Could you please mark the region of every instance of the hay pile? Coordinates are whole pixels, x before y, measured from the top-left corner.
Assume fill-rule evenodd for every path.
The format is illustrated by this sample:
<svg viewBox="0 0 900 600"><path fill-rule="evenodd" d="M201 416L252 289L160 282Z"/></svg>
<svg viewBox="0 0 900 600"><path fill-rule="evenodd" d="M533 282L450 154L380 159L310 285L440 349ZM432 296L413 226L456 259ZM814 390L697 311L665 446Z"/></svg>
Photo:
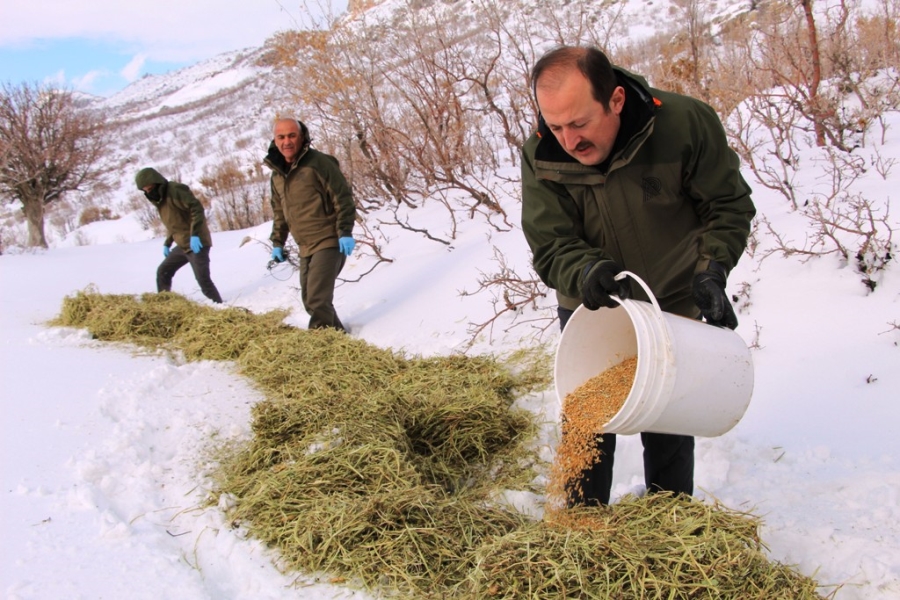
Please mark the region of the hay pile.
<svg viewBox="0 0 900 600"><path fill-rule="evenodd" d="M412 598L690 598L803 600L817 598L815 582L765 558L755 517L663 494L624 501L610 508L560 511L536 522L494 501L504 489L526 489L534 480L537 457L529 445L537 428L531 414L511 407L517 394L549 384L546 358L511 369L509 362L487 357L410 358L334 331L306 331L283 326L284 313L251 314L243 310L202 307L174 294L102 296L89 289L66 299L56 324L86 328L100 339L181 350L187 359L231 359L267 396L253 408L253 439L223 459L215 501L228 499L230 521L279 550L282 569L312 574L366 588L382 596Z"/></svg>
<svg viewBox="0 0 900 600"><path fill-rule="evenodd" d="M147 349L167 348L181 350L187 360L235 360L251 345L265 339L297 330L283 323L288 311L274 311L257 316L242 308L229 308L217 310L197 304L180 295L168 292L137 295L101 295L92 286L73 296L64 299L60 314L50 325L86 328L97 340L132 343Z"/></svg>
<svg viewBox="0 0 900 600"><path fill-rule="evenodd" d="M818 598L815 582L782 565L767 561L757 535L759 520L751 515L736 513L725 508L677 498L666 493L639 498L624 498L609 509L579 508L550 513L542 522L532 522L502 538L494 539L477 550L476 568L470 576L472 598L542 598L650 599L791 600Z"/></svg>

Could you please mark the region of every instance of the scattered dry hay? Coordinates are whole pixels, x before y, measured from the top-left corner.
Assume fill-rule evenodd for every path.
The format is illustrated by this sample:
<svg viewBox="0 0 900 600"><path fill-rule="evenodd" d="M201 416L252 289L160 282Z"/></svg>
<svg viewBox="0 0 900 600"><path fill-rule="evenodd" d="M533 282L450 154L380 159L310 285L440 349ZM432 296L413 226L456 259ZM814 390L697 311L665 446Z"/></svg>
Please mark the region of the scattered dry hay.
<svg viewBox="0 0 900 600"><path fill-rule="evenodd" d="M279 550L280 567L364 587L381 596L417 598L477 598L816 599L816 582L766 560L757 537L758 522L754 517L663 494L620 502L609 508L579 509L549 513L544 521L535 521L491 501L504 489L519 488L534 478L528 466L539 462L526 443L535 437L533 416L511 407L517 392L547 387L550 369L531 365L515 376L508 365L489 357L409 358L337 332L299 330L282 325L283 312L253 315L239 309L215 309L194 304L177 295L102 296L89 289L65 300L56 325L87 327L97 338L181 350L188 359L230 359L267 397L253 408L253 439L223 459L215 502L226 497L230 522Z"/></svg>
<svg viewBox="0 0 900 600"><path fill-rule="evenodd" d="M176 293L146 293L139 296L125 295L101 295L92 287L64 299L61 314L49 324L85 328L98 340L132 343L145 348L155 349L161 346L182 351L188 360L236 360L249 345L285 333L297 330L282 323L288 311L274 311L258 316L240 308L215 309L197 304Z"/></svg>
<svg viewBox="0 0 900 600"><path fill-rule="evenodd" d="M793 600L818 598L815 582L782 565L767 561L757 534L759 520L753 516L667 494L655 494L642 498L625 498L609 509L581 508L549 513L544 521L531 523L478 549L476 567L470 575L472 597L489 598L670 599L771 600Z"/></svg>
<svg viewBox="0 0 900 600"><path fill-rule="evenodd" d="M130 342L144 347L153 348L165 344L178 334L182 327L202 311L202 307L179 295L170 293L156 294L147 293L138 297L127 295L101 295L91 288L64 299L61 314L49 324L87 328L95 338L105 341Z"/></svg>

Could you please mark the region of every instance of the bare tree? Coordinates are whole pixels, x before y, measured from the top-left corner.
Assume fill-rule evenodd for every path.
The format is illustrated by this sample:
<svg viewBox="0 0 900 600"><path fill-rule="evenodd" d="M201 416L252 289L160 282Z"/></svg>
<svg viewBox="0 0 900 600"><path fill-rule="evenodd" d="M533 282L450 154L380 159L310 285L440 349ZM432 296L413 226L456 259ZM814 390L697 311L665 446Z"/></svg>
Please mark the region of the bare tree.
<svg viewBox="0 0 900 600"><path fill-rule="evenodd" d="M807 86L808 100L813 123L817 147L824 147L826 143L824 127L821 114L822 108L819 99L819 90L822 79L822 62L818 37L818 29L813 11L812 0L801 0L808 37L809 59Z"/></svg>
<svg viewBox="0 0 900 600"><path fill-rule="evenodd" d="M21 202L28 226L28 246L48 247L44 232L44 206L60 199L69 191L85 191L102 182L105 171L102 163L108 149L104 122L98 114L82 106L71 92L28 83L17 86L4 84L0 90L0 154L4 157L0 165L0 195L8 200Z"/></svg>

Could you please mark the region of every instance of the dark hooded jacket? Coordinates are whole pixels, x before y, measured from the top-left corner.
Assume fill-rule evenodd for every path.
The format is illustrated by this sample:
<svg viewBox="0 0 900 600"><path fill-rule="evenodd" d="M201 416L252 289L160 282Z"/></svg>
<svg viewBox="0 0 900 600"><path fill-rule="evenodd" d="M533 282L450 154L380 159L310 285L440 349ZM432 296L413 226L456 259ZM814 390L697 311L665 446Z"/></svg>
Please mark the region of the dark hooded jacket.
<svg viewBox="0 0 900 600"><path fill-rule="evenodd" d="M574 310L581 302L583 269L597 260L611 260L645 280L665 311L695 318L700 314L691 296L692 276L714 260L730 272L745 249L755 209L750 197L751 190L739 172L739 158L728 145L722 123L711 107L693 98L649 88L643 79L616 67L616 76L627 93L620 130L609 158L599 166L584 166L566 153L544 122L523 147L522 177L523 193L522 227L532 252L535 270L545 284L556 290L560 306ZM641 287L630 280L634 298L647 299Z"/></svg>
<svg viewBox="0 0 900 600"><path fill-rule="evenodd" d="M273 210L273 227L270 239L274 247L283 247L290 231L298 246L301 257L307 257L324 248L339 248L338 237L352 236L356 213L351 188L340 169L338 159L309 147L310 139L306 126L298 120L303 140L303 144L292 164L287 163L273 140L263 162L272 170L271 181L271 202Z"/></svg>
<svg viewBox="0 0 900 600"><path fill-rule="evenodd" d="M187 186L181 183L168 181L153 168L143 168L137 174L135 180L138 189L142 191L144 187L153 184L159 184L159 200L148 199L158 210L161 220L167 229L168 235L164 243L168 247L174 242L186 252L190 252L190 236L198 236L204 247L208 248L212 246L211 236L205 216L204 207Z"/></svg>

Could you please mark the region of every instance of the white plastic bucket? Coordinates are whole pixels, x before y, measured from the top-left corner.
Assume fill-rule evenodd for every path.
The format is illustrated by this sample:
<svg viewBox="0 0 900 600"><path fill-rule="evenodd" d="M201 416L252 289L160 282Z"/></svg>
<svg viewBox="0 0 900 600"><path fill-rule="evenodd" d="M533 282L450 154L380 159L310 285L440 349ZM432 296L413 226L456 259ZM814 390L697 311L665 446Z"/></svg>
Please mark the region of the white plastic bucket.
<svg viewBox="0 0 900 600"><path fill-rule="evenodd" d="M622 300L617 308L591 311L582 306L575 310L561 335L556 354L554 372L556 391L561 406L567 395L589 379L630 357L637 355L637 368L631 390L619 412L602 427L603 433L632 434L644 431L708 437L715 437L732 429L744 415L752 394L754 374L750 351L741 337L731 330L712 326L703 322L663 312L645 282L631 272L619 273L617 280L629 275L643 287L651 301Z"/></svg>

